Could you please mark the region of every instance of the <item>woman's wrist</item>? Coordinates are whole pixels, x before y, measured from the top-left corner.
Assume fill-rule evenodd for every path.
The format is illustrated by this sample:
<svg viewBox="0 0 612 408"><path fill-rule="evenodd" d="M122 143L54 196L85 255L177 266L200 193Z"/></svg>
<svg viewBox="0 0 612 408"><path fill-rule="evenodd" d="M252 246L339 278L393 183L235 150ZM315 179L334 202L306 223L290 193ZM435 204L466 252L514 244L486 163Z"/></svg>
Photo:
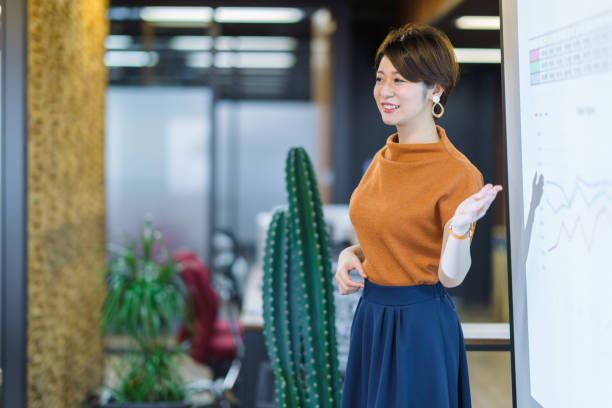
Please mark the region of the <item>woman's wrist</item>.
<svg viewBox="0 0 612 408"><path fill-rule="evenodd" d="M453 233L459 236L463 236L467 235L470 230L471 226L471 224L464 224L458 223L453 219L450 224L450 228Z"/></svg>
<svg viewBox="0 0 612 408"><path fill-rule="evenodd" d="M344 249L342 252L347 251L353 254L358 257L362 262L364 257L363 254L363 253L359 244L357 244L352 246L351 246Z"/></svg>

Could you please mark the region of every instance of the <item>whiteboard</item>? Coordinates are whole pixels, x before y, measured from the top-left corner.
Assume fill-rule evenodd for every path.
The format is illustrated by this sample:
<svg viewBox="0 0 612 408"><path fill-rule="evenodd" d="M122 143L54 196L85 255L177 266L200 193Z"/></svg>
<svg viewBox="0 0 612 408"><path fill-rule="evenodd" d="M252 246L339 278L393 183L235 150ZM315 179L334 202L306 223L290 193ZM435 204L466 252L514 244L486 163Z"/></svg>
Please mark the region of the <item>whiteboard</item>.
<svg viewBox="0 0 612 408"><path fill-rule="evenodd" d="M572 2L568 0L502 0L502 53L503 63L510 262L513 357L513 386L517 407L610 407L608 384L612 378L612 304L609 290L612 286L611 240L612 223L612 133L609 121L612 116L612 3L603 0Z"/></svg>

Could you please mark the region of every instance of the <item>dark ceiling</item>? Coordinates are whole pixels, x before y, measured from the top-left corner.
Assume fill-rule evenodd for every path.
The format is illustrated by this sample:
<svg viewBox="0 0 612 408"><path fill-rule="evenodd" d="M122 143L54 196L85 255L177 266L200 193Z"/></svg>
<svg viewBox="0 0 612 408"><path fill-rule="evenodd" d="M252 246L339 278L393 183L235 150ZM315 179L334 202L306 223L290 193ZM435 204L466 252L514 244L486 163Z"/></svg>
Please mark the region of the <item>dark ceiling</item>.
<svg viewBox="0 0 612 408"><path fill-rule="evenodd" d="M233 69L217 73L216 81L220 84L221 95L243 98L309 99L310 94L309 69L310 22L307 18L296 24L222 24L222 35L229 36L292 36L298 40L298 47L295 52L297 59L295 67L284 72L258 72ZM335 12L344 13L351 25L350 33L372 27L385 29L402 24L402 2L395 0L350 0L345 2L333 1L241 1L233 0L213 1L191 0L110 0L110 7L183 6L253 6L298 7L303 9L308 16L320 7L326 7ZM186 69L180 55L165 49L160 60L160 64L152 70L129 68L110 69L110 84L178 84L189 85L206 83L208 76L202 72ZM475 0L464 0L436 21L429 22L446 33L455 47L476 48L499 48L500 38L499 31L484 31L460 30L455 27L454 20L461 15L499 15L499 5L497 1ZM119 21L111 20L110 33L130 35L142 43L143 35L143 24L138 18ZM168 28L154 27L154 40L162 45L168 38L178 35L206 35L206 28ZM258 84L264 84L268 94L257 92ZM278 91L270 93L271 88Z"/></svg>
<svg viewBox="0 0 612 408"><path fill-rule="evenodd" d="M213 1L191 0L110 0L110 7L177 6L261 6L301 7L309 14L320 7L338 8L342 5L347 6L351 22L379 22L383 24L401 24L401 11L402 2L395 0L364 0L332 1L313 0L291 1L256 1L234 0ZM499 15L499 2L484 0L463 0L449 12L440 19L430 23L447 33L456 47L493 48L499 47L499 31L490 31L459 30L455 27L454 20L458 17L464 15ZM289 29L294 28L298 36L306 34L303 29L309 29L307 24L293 24L288 27L274 24L260 25L239 24L237 28L230 25L223 25L229 36L235 31L240 30L242 35L273 35L277 32L285 32ZM126 28L127 31L140 30L139 24Z"/></svg>

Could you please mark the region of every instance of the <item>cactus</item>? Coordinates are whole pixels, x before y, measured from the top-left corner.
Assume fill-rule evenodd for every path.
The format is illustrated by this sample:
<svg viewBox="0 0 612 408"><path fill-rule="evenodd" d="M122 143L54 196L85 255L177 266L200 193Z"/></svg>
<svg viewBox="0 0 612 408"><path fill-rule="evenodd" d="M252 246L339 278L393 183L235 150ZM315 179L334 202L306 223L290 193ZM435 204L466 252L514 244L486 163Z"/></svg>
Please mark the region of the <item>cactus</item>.
<svg viewBox="0 0 612 408"><path fill-rule="evenodd" d="M335 315L329 246L316 179L310 160L303 148L297 147L289 151L286 163L286 183L289 199L288 210L277 210L268 229L265 254L263 295L264 309L264 333L276 380L277 403L279 407L339 407L341 393L334 319Z"/></svg>
<svg viewBox="0 0 612 408"><path fill-rule="evenodd" d="M301 354L289 348L293 345L299 345L299 337L293 339L298 332L297 321L290 318L289 301L292 297L297 297L295 286L288 280L291 276L289 271L291 251L290 237L286 210L278 210L274 214L268 230L265 249L263 288L263 295L264 329L265 339L276 380L277 386L276 396L279 407L296 407L301 405L299 402L303 393L298 391L298 384L296 374L296 362L292 357Z"/></svg>

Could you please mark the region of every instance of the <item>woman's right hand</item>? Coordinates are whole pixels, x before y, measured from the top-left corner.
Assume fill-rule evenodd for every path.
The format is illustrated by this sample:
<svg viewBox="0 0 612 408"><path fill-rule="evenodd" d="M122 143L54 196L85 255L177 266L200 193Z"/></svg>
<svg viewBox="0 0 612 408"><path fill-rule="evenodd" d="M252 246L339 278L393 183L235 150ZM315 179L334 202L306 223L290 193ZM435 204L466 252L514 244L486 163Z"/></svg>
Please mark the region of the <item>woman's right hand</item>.
<svg viewBox="0 0 612 408"><path fill-rule="evenodd" d="M354 247L348 247L341 252L339 256L337 271L335 275L338 284L339 292L342 295L350 294L355 292L365 285L363 282L357 282L349 278L349 271L352 269L356 269L362 278L366 279L367 277L363 269L362 262L352 249Z"/></svg>

